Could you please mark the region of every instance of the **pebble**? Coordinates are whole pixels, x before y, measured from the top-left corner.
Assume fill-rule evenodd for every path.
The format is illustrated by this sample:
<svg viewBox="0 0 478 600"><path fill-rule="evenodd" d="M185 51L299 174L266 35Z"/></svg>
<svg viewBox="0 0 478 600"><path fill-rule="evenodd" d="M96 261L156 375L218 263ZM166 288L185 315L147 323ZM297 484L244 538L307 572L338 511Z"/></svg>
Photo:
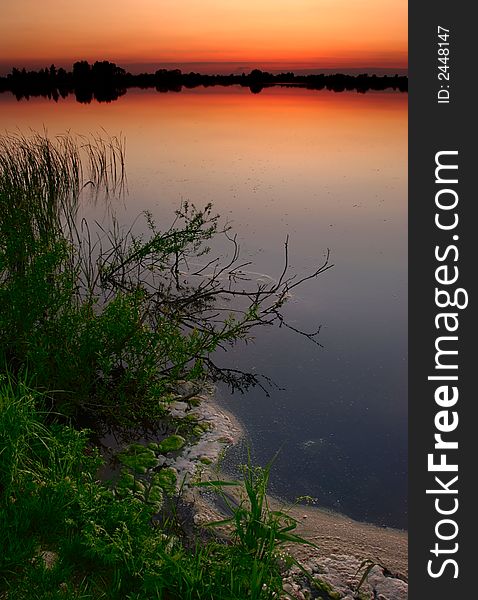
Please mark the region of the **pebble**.
<svg viewBox="0 0 478 600"><path fill-rule="evenodd" d="M341 600L356 600L355 587L358 583L356 574L361 562L356 557L338 554L323 558L318 558L304 561L303 566L308 572L312 574L314 579L326 583L332 590L340 595ZM408 584L400 579L386 576L381 567L375 566L370 572L360 591L366 596L378 600L408 600ZM291 566L284 578L283 590L295 599L306 600L317 598L317 590L313 590L297 566ZM283 596L284 600L289 597Z"/></svg>
<svg viewBox="0 0 478 600"><path fill-rule="evenodd" d="M373 588L375 593L380 600L407 600L408 596L408 584L399 579L391 577L385 577L383 571L380 567L376 566L369 572L368 581ZM384 598L380 598L381 595Z"/></svg>
<svg viewBox="0 0 478 600"><path fill-rule="evenodd" d="M206 401L191 409L185 402L177 401L171 405L171 413L178 417L188 414L196 414L202 421L210 424L210 428L206 430L195 445L184 448L183 452L174 459L165 460L167 464L176 468L181 482L185 477L186 483L197 472L198 464L205 467L199 460L204 457L215 460L225 446L234 442L235 428L229 417L215 406ZM313 577L326 583L340 595L341 600L355 600L356 596L354 587L357 583L356 574L361 562L356 557L340 554L340 548L336 548L338 554L323 558L314 558L304 561L303 566ZM408 584L399 579L385 576L383 570L376 565L370 572L361 589L364 595L379 600L408 600ZM317 589L312 590L307 579L297 566L292 565L283 578L283 591L291 596L281 595L281 599L311 600L317 597ZM198 514L193 518L197 522L202 520ZM307 519L307 514L303 514L301 519Z"/></svg>
<svg viewBox="0 0 478 600"><path fill-rule="evenodd" d="M289 583L285 583L283 586L283 591L285 591L287 593L292 594L294 590L291 584Z"/></svg>

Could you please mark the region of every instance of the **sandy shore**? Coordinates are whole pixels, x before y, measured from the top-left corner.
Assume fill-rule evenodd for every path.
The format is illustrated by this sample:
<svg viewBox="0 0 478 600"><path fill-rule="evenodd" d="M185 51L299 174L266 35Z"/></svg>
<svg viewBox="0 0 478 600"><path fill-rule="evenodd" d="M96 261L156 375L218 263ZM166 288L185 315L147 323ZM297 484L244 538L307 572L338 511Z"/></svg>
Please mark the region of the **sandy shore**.
<svg viewBox="0 0 478 600"><path fill-rule="evenodd" d="M361 561L370 559L382 565L394 574L405 580L408 580L408 535L406 531L398 530L355 521L344 515L315 507L295 506L291 508L275 498L269 497L270 507L275 510L282 509L297 520L298 526L294 532L316 544L319 550L310 546L294 544L287 546L287 550L301 562L306 562L311 559L329 557L333 555L352 555ZM195 494L195 502L201 523L217 520L225 517L216 506L203 496ZM215 477L227 480L228 476L215 473ZM239 499L230 487L227 493Z"/></svg>
<svg viewBox="0 0 478 600"><path fill-rule="evenodd" d="M294 506L285 510L298 521L297 533L318 545L320 551L308 546L291 545L288 549L295 557L304 562L317 556L324 557L341 554L353 556L360 560L370 559L385 566L388 570L406 580L408 576L408 535L406 531L392 529L355 521L345 515L311 506ZM215 441L219 437L222 441L227 431L229 444L236 444L243 435L244 429L238 419L221 405L213 394L209 394L207 402L203 402L198 410L202 417L214 424L212 437ZM193 493L199 521L205 522L223 518L217 507L201 494ZM219 472L211 466L207 470L211 479L231 479L226 475ZM287 508L288 504L270 496L270 504L273 509ZM219 446L215 445L209 454L210 458L217 458ZM234 488L228 488L230 494Z"/></svg>
<svg viewBox="0 0 478 600"><path fill-rule="evenodd" d="M404 531L380 527L370 524L354 521L346 516L317 508L300 506L292 508L289 512L299 523L296 532L319 546L320 550L309 547L290 547L291 553L301 560L317 555L326 556L341 554L352 555L360 560L371 559L383 565L393 573L408 579L408 533ZM271 505L275 507L279 504L277 500L271 499Z"/></svg>

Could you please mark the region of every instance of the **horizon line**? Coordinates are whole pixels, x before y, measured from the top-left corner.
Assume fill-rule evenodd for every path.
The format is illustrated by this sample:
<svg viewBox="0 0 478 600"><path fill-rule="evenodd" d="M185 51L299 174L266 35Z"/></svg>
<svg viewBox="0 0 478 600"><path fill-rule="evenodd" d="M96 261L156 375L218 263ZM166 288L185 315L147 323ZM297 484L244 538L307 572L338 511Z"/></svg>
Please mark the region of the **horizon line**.
<svg viewBox="0 0 478 600"><path fill-rule="evenodd" d="M348 74L355 73L388 74L392 73L403 74L408 73L408 66L325 66L310 65L310 62L298 61L213 61L122 61L107 59L94 59L76 58L72 59L49 60L35 59L20 60L14 64L10 61L0 60L0 76L4 76L10 73L13 68L24 69L32 69L49 67L52 63L57 67L71 66L76 62L84 60L92 63L107 60L116 64L120 67L126 67L131 70L131 74L140 74L144 68L148 67L158 69L166 67L184 69L201 66L207 70L204 74L213 75L238 74L256 69L276 73L293 72L303 74L337 73ZM220 67L219 71L209 71L213 67Z"/></svg>

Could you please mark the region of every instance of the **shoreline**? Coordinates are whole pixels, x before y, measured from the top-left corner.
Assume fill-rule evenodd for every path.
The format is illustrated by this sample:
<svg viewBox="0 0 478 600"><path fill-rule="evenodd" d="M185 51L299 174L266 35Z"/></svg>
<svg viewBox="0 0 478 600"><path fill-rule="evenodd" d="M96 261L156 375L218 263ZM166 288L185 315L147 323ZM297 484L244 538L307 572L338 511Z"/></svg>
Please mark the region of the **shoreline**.
<svg viewBox="0 0 478 600"><path fill-rule="evenodd" d="M288 512L298 521L297 533L320 546L320 557L331 557L341 554L353 556L361 561L369 559L384 566L392 573L402 579L408 581L408 532L390 528L385 528L372 524L356 521L342 514L330 512L319 507L296 506ZM305 546L296 549L290 548L293 554L300 554L302 558L310 558L312 549ZM275 498L270 504L274 506Z"/></svg>
<svg viewBox="0 0 478 600"><path fill-rule="evenodd" d="M293 556L302 562L310 561L313 557L329 558L339 555L351 556L361 561L369 559L384 566L389 571L401 579L408 581L408 532L406 531L354 520L346 515L318 506L294 505L289 507L287 502L279 498L268 495L271 508L276 510L283 508L298 522L296 533L320 546L320 551L308 546L294 544L286 548ZM197 394L203 400L197 409L203 418L213 424L206 443L210 445L208 455L212 462L207 465L197 464L202 470L201 476L205 475L212 479L225 478L229 476L216 467L220 455L227 447L237 444L244 436L246 432L245 428L238 418L222 405L216 394L211 390L206 394ZM195 507L195 523L200 524L225 517L211 499L190 488L188 494Z"/></svg>

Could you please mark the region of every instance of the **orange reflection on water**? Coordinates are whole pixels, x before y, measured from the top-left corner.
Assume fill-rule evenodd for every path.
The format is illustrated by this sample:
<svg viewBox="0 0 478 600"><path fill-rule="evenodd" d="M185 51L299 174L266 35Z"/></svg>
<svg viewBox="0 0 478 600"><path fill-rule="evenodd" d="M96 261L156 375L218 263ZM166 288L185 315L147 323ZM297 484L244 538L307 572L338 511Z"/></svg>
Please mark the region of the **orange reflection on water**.
<svg viewBox="0 0 478 600"><path fill-rule="evenodd" d="M107 104L79 104L71 97L58 103L40 99L19 102L5 94L0 97L2 115L0 126L4 129L47 129L51 135L68 131L84 134L104 129L111 134L123 133L127 141L127 165L131 183L138 179L143 187L161 191L161 202L176 204L182 197L201 203L214 199L240 217L243 211L253 206L256 220L269 211L272 203L275 212L288 209L292 200L297 208L322 214L348 212L358 197L364 204L371 200L366 194L387 196L389 209L393 211L396 199L403 211L403 193L406 182L407 138L407 94L391 92L339 93L291 88L269 88L253 95L248 88L230 87L212 87L160 94L150 91L132 90L117 101ZM158 200L158 193L139 193L131 202L139 208L152 207ZM401 193L390 193L390 188L399 181Z"/></svg>

